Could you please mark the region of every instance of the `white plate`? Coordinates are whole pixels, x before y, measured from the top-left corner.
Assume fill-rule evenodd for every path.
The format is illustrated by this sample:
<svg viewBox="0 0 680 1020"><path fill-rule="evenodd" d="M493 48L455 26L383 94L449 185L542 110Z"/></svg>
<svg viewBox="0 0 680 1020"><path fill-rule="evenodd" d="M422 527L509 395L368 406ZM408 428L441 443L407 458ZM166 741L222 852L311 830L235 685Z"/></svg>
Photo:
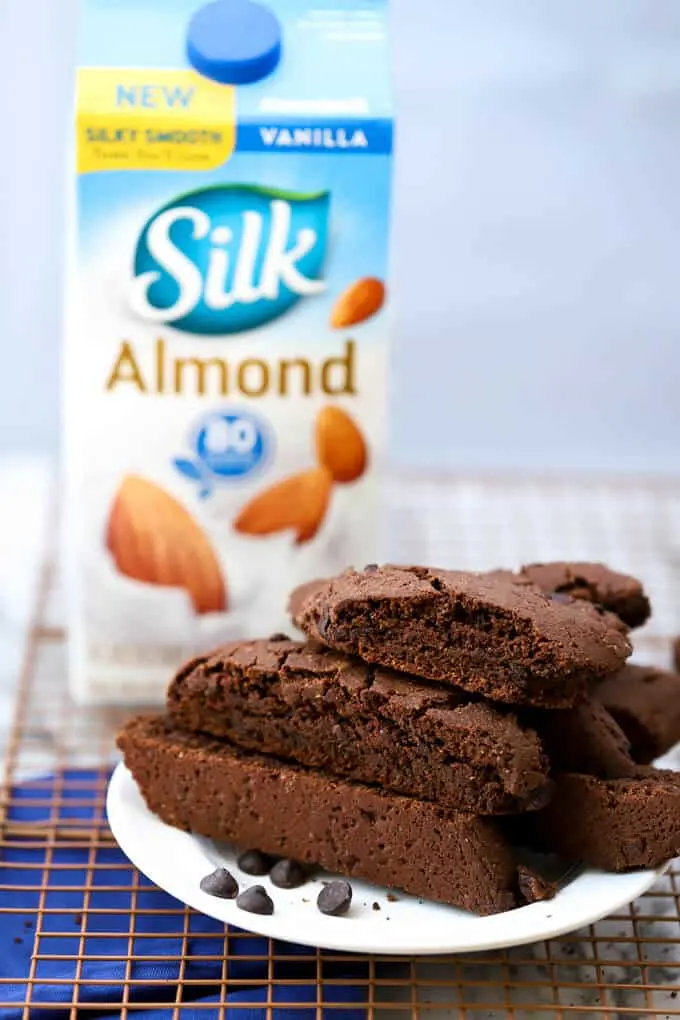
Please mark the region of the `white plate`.
<svg viewBox="0 0 680 1020"><path fill-rule="evenodd" d="M107 809L110 826L119 846L137 868L167 893L214 919L272 938L342 951L410 955L490 950L554 937L587 925L623 907L649 889L666 868L619 875L592 871L583 872L552 899L484 918L463 911L397 893L398 899L390 902L387 890L352 879L353 901L349 913L340 919L320 914L315 905L322 883L316 878L297 890L283 890L273 887L267 878L248 877L237 869L235 853L229 848L183 832L165 824L148 810L129 771L120 763L113 774L108 791ZM265 885L275 903L275 913L268 917L240 911L234 901L215 898L199 890L200 879L220 864L235 874L241 888L257 883Z"/></svg>

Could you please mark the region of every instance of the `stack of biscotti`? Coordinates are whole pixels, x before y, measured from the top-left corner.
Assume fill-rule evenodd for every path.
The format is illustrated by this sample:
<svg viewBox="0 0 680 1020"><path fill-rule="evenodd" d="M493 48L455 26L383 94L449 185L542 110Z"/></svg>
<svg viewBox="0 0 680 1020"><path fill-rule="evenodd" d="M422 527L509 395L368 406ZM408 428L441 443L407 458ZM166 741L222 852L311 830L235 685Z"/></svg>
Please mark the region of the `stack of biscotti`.
<svg viewBox="0 0 680 1020"><path fill-rule="evenodd" d="M190 831L296 859L485 914L508 909L545 894L546 886L517 855L517 842L612 869L659 864L680 849L680 784L672 774L643 769L632 759L627 738L592 691L622 670L631 649L627 628L644 620L650 608L638 583L596 565L552 564L480 574L417 567L371 566L299 588L290 599L293 620L308 638L303 644L278 634L264 640L235 642L188 662L169 685L166 716L134 719L120 734L119 743L149 807L167 822Z"/></svg>

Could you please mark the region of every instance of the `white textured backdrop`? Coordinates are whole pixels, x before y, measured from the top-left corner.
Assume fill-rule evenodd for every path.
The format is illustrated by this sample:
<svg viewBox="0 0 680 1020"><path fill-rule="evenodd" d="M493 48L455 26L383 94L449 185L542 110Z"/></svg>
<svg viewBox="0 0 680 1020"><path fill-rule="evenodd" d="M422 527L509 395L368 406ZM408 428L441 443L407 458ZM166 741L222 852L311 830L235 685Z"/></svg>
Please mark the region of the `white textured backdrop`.
<svg viewBox="0 0 680 1020"><path fill-rule="evenodd" d="M397 462L464 470L471 468L585 469L680 472L680 195L680 4L670 0L392 0L399 130L392 289L399 323L393 374L392 454ZM56 446L58 354L63 172L77 0L5 0L0 10L0 109L3 124L0 165L0 448Z"/></svg>

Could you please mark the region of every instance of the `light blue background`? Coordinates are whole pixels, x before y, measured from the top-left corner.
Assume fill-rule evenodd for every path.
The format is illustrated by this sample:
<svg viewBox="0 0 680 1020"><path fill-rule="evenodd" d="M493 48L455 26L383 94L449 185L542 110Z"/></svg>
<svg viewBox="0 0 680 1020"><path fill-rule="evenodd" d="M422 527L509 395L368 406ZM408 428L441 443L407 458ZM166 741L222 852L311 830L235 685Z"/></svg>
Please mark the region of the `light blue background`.
<svg viewBox="0 0 680 1020"><path fill-rule="evenodd" d="M398 462L459 470L509 468L680 472L680 3L670 0L392 0L399 133L391 285L398 329L393 372L392 455ZM75 0L6 0L0 11L2 154L0 185L0 448L55 447L58 440L59 310L67 123L69 114Z"/></svg>

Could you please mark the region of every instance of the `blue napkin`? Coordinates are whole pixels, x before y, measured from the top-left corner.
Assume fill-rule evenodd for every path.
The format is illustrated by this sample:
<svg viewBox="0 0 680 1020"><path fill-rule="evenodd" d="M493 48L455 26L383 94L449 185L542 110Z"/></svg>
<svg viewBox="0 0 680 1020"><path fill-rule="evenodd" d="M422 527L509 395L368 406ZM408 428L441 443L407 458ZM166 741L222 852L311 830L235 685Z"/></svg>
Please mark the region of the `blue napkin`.
<svg viewBox="0 0 680 1020"><path fill-rule="evenodd" d="M57 846L50 850L39 845L41 839L22 834L0 846L0 978L0 1012L1 1020L21 1020L27 995L32 952L38 951L31 998L40 1020L67 1020L77 984L78 1002L101 1005L83 1015L114 1020L120 1016L129 943L132 873L121 850L92 841L92 848ZM187 923L181 1016L185 1020L218 1020L220 999L223 967L230 983L227 1000L240 1008L224 1008L228 1020L266 1020L268 940L228 928L228 962L223 965L225 925L191 911ZM184 906L140 875L136 897L137 916L132 943L129 1004L168 1003L167 1007L144 1010L145 1020L171 1018L176 1002L185 919ZM82 819L84 828L101 819L101 772L71 770L12 789L9 820L38 826L41 822ZM275 1020L315 1020L317 961L302 958L316 953L304 946L276 942L273 953L291 958L274 962L273 1013ZM328 1020L364 1020L366 1009L352 1004L367 1002L368 963L324 951L321 956L324 1012ZM40 943L36 946L36 919L43 876L46 880ZM84 940L80 974L76 959L81 949L81 933ZM93 887L88 901L82 887L87 883ZM309 1007L285 1005L309 1002Z"/></svg>

